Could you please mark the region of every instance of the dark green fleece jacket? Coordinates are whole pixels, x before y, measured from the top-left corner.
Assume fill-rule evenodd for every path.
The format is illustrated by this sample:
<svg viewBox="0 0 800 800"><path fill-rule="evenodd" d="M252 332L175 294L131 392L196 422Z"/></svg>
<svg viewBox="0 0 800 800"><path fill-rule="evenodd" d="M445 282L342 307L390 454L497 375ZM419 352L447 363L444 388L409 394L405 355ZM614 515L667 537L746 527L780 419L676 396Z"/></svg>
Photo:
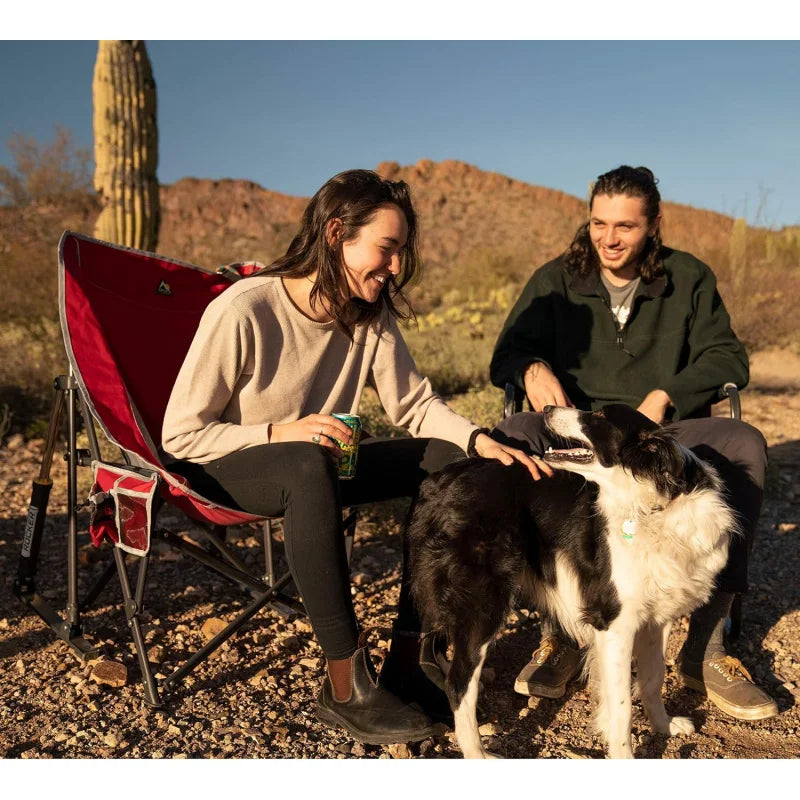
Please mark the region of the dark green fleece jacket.
<svg viewBox="0 0 800 800"><path fill-rule="evenodd" d="M560 257L541 267L533 274L507 319L496 344L490 369L492 383L502 388L508 381L523 388L521 375L534 360L546 363L558 378L572 402L581 409L596 409L609 402L623 402L635 407L654 389L666 390L672 401L675 420L703 414L709 404L719 399L719 389L728 381L743 389L749 379L748 359L743 346L734 333L711 269L690 254L665 248L665 274L648 284L640 283L625 327L619 326L612 315L608 293L596 272L585 278L566 271Z"/></svg>

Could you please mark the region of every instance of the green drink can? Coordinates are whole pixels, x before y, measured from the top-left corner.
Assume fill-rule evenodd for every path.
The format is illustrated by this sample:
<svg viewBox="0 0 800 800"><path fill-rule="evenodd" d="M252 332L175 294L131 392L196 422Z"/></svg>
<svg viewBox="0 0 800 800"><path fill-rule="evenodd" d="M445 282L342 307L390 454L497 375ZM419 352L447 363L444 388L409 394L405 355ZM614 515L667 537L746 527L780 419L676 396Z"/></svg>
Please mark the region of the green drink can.
<svg viewBox="0 0 800 800"><path fill-rule="evenodd" d="M361 430L361 424L360 417L356 415L340 413L335 413L331 415L344 422L353 432L353 445L348 445L338 440L335 440L343 453L338 462L338 474L341 479L350 479L355 476L357 463Z"/></svg>

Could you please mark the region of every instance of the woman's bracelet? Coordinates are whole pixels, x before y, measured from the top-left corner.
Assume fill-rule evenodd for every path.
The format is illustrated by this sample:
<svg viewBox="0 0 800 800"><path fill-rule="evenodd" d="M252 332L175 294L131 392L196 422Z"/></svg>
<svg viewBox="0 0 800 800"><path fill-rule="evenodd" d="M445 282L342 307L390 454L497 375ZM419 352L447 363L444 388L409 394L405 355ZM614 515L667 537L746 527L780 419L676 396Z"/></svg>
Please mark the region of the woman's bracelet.
<svg viewBox="0 0 800 800"><path fill-rule="evenodd" d="M479 455L474 447L477 439L480 434L484 434L489 435L489 430L485 428L478 428L472 432L468 444L466 452L467 452L468 457L478 457Z"/></svg>

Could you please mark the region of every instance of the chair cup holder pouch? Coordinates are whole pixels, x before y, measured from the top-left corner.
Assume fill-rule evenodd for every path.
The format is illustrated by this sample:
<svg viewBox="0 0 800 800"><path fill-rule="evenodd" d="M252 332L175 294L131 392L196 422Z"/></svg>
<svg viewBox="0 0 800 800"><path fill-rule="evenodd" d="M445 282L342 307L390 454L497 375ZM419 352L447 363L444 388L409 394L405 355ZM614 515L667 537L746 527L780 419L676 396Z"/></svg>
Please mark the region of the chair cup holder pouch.
<svg viewBox="0 0 800 800"><path fill-rule="evenodd" d="M108 537L123 551L139 556L144 556L149 552L153 517L153 503L158 487L159 475L155 472L137 472L114 465L94 461L92 465L94 476L94 482L89 499L93 509L88 531L95 545L99 545L104 538Z"/></svg>

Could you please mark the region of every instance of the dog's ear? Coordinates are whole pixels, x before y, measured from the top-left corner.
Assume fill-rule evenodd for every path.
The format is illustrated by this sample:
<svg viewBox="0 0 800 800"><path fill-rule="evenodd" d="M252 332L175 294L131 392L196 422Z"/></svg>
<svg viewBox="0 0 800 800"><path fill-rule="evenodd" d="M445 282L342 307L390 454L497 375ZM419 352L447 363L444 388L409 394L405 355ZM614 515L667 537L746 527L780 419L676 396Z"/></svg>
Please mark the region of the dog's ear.
<svg viewBox="0 0 800 800"><path fill-rule="evenodd" d="M639 480L651 480L659 493L671 499L684 490L684 460L681 449L673 437L661 428L654 430L641 430L637 440L624 446L621 453L622 464Z"/></svg>

